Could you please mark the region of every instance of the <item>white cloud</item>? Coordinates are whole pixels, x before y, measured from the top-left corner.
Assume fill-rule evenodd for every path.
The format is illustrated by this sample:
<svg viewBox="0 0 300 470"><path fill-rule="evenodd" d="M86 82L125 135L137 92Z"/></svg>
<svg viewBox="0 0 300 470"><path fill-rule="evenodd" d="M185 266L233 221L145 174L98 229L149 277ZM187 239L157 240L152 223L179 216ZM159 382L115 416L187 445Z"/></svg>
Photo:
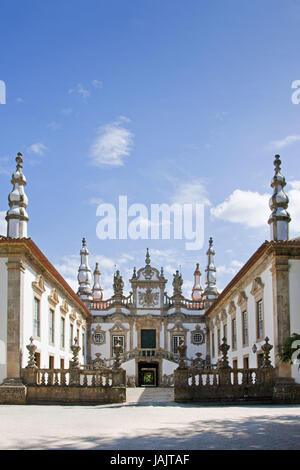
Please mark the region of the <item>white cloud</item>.
<svg viewBox="0 0 300 470"><path fill-rule="evenodd" d="M269 206L269 200L272 193L268 194L260 194L257 192L245 191L237 189L223 202L215 207L211 208L211 214L213 217L234 223L239 223L251 228L266 227L271 212ZM289 199L289 205L287 209L291 216L290 231L292 236L300 235L300 181L294 180L287 184L285 191Z"/></svg>
<svg viewBox="0 0 300 470"><path fill-rule="evenodd" d="M300 135L290 135L281 140L277 140L270 142L269 146L273 148L275 148L274 147L279 149L285 147L294 143L298 141L300 141Z"/></svg>
<svg viewBox="0 0 300 470"><path fill-rule="evenodd" d="M95 79L96 80L92 80L92 82L91 82L94 87L97 88L102 88L103 84L103 82Z"/></svg>
<svg viewBox="0 0 300 470"><path fill-rule="evenodd" d="M93 164L96 166L108 165L113 166L120 166L124 165L124 158L130 155L133 144L133 135L131 131L127 129L118 121L100 127L98 130L98 135L95 140L90 149L90 154Z"/></svg>
<svg viewBox="0 0 300 470"><path fill-rule="evenodd" d="M292 188L286 191L289 198L289 204L288 211L291 216L290 230L292 236L300 236L300 181L291 181L287 186Z"/></svg>
<svg viewBox="0 0 300 470"><path fill-rule="evenodd" d="M229 274L233 276L234 275L241 269L244 264L244 263L241 262L237 260L232 260L229 266L222 265L217 267L217 275L225 275Z"/></svg>
<svg viewBox="0 0 300 470"><path fill-rule="evenodd" d="M49 122L46 126L46 127L51 129L54 130L60 129L62 126L61 124L56 122L57 121L51 121L53 122Z"/></svg>
<svg viewBox="0 0 300 470"><path fill-rule="evenodd" d="M240 223L250 227L261 227L266 225L270 212L268 201L269 203L270 194L259 194L258 192L246 191L236 189L225 201L212 208L210 212L213 217L235 223Z"/></svg>
<svg viewBox="0 0 300 470"><path fill-rule="evenodd" d="M6 213L6 211L0 211L0 235L2 235L6 236L7 234L7 223L5 219Z"/></svg>
<svg viewBox="0 0 300 470"><path fill-rule="evenodd" d="M82 86L82 84L78 83L74 88L70 88L68 91L68 94L78 93L79 94L85 99L89 97L90 95L90 91Z"/></svg>
<svg viewBox="0 0 300 470"><path fill-rule="evenodd" d="M207 191L203 183L196 180L191 182L183 183L179 183L176 188L176 192L171 199L173 203L183 204L187 203L197 203L207 205L211 205L211 204L208 198Z"/></svg>
<svg viewBox="0 0 300 470"><path fill-rule="evenodd" d="M72 108L68 107L69 108L63 108L61 111L62 114L66 116L70 116L71 115L73 111Z"/></svg>
<svg viewBox="0 0 300 470"><path fill-rule="evenodd" d="M24 99L20 97L18 97L18 99L17 97L15 101L18 103L23 103L24 101Z"/></svg>
<svg viewBox="0 0 300 470"><path fill-rule="evenodd" d="M27 147L27 152L42 156L45 152L47 149L47 147L41 142L36 142L38 143L34 143Z"/></svg>

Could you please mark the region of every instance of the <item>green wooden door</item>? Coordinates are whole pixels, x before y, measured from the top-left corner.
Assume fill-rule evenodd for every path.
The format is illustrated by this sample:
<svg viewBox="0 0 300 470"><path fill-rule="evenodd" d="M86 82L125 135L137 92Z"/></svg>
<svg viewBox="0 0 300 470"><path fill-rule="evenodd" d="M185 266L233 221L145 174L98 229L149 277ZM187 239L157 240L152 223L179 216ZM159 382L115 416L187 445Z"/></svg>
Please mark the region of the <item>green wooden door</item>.
<svg viewBox="0 0 300 470"><path fill-rule="evenodd" d="M141 330L141 348L146 349L155 349L156 347L156 330L144 329L146 330Z"/></svg>

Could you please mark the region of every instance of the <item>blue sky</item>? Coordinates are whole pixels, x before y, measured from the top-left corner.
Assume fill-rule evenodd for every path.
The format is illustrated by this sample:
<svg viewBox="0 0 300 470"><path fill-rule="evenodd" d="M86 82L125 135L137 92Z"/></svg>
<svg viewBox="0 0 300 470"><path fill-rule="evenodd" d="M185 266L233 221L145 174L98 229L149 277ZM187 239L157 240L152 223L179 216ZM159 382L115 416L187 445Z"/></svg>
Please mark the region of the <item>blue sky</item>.
<svg viewBox="0 0 300 470"><path fill-rule="evenodd" d="M153 0L23 1L3 0L1 6L0 51L0 79L6 82L6 105L0 105L0 213L7 211L7 199L16 152L21 151L24 156L24 170L28 183L26 190L29 200L29 235L74 287L82 236L87 237L92 266L98 259L103 277L103 285L108 296L115 263L126 279L134 267L143 265L146 246L150 248L154 265L164 265L171 285L173 271L181 266L187 296L190 292L195 263L199 262L204 276L208 239L212 235L215 243L218 286L222 289L242 265L269 235L267 222L274 153L281 153L283 173L289 183L286 188L291 200L292 236L300 236L300 106L292 103L292 82L300 79L299 41L300 2L295 0L227 0L210 2L199 0ZM98 201L117 204L119 195L127 195L129 203L161 203L205 201L205 245L199 252L184 250L185 240L99 240L96 235Z"/></svg>

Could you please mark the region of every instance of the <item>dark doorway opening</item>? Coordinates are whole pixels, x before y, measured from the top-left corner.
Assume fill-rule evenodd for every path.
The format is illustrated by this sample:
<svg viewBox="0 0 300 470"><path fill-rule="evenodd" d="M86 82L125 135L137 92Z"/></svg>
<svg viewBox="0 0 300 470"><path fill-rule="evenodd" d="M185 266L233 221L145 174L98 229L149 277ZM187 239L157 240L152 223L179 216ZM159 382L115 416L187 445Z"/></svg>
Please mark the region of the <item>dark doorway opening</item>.
<svg viewBox="0 0 300 470"><path fill-rule="evenodd" d="M141 387L157 387L158 385L158 363L152 362L140 362L138 365L138 385Z"/></svg>

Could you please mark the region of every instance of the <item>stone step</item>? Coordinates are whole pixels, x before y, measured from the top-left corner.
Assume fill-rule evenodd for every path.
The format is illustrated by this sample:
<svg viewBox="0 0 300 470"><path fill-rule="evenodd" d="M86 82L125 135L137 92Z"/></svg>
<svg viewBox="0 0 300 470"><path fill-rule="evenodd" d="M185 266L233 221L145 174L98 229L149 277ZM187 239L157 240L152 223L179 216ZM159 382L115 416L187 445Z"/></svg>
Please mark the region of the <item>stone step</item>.
<svg viewBox="0 0 300 470"><path fill-rule="evenodd" d="M126 388L126 403L160 403L165 402L165 403L174 401L174 388L147 387L138 387L134 388Z"/></svg>

